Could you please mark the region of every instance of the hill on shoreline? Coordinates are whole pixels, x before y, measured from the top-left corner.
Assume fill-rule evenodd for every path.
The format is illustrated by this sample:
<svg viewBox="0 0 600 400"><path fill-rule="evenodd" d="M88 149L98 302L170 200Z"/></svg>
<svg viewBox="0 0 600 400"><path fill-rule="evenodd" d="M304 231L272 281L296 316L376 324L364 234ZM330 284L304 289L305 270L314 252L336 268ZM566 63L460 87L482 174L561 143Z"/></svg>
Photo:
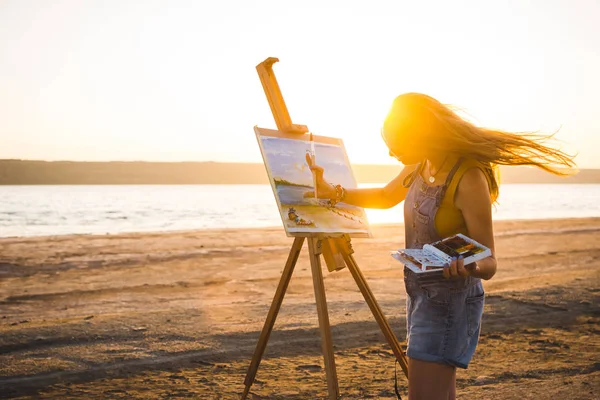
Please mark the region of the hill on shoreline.
<svg viewBox="0 0 600 400"><path fill-rule="evenodd" d="M100 162L52 161L18 160L0 160L0 185L31 185L92 184L268 184L267 175L263 164L259 163L182 162L126 162L122 161ZM501 169L502 183L600 183L600 170L592 169L584 169L574 176L564 178L552 175L538 169L527 167L505 167ZM394 178L402 169L402 165L374 165L354 164L353 169L358 183L378 183L387 182Z"/></svg>

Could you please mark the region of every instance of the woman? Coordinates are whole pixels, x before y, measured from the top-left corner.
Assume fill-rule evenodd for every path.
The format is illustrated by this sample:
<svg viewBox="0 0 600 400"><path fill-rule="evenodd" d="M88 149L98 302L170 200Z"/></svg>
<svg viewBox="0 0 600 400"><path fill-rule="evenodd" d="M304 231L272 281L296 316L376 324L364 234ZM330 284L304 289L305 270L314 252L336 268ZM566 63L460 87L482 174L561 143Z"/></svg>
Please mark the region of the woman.
<svg viewBox="0 0 600 400"><path fill-rule="evenodd" d="M527 134L521 135L477 127L464 119L432 97L416 93L407 93L396 98L383 126L382 135L391 155L406 166L401 173L383 188L361 189L349 189L329 184L323 180L323 168L309 164L316 177L318 197L368 208L391 208L405 199L404 212L406 248L420 248L424 245L461 232L492 249L492 256L470 265L464 265L462 259L455 260L441 273L430 273L425 276L416 274L405 266L404 278L407 295L407 328L409 368L409 399L455 399L456 368L466 368L477 347L484 301L484 291L480 280L490 280L496 272L497 264L495 255L491 208L498 196L497 165L533 165L555 174L564 175L556 166L574 167L572 157L563 152L544 146L543 141L549 138Z"/></svg>

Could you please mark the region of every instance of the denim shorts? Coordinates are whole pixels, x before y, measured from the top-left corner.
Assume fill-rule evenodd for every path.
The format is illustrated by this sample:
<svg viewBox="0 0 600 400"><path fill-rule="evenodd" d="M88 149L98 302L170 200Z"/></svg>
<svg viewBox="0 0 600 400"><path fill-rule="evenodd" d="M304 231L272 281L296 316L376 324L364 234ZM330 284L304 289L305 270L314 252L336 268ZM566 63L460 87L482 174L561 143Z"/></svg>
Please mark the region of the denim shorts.
<svg viewBox="0 0 600 400"><path fill-rule="evenodd" d="M405 267L404 272L405 285L407 294L407 338L408 342L407 357L429 362L441 363L466 369L475 351L478 341L484 305L484 290L480 279L471 277L446 279L438 272L422 274L417 274Z"/></svg>

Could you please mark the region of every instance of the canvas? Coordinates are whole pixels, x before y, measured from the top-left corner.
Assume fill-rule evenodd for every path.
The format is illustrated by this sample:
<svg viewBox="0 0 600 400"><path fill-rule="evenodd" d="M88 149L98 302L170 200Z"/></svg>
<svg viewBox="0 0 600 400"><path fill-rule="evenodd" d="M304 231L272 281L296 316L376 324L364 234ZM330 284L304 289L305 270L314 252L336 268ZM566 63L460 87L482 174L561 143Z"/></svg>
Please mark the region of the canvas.
<svg viewBox="0 0 600 400"><path fill-rule="evenodd" d="M348 234L353 237L371 237L365 209L341 202L332 206L327 199L305 198L305 193L313 191L314 187L312 173L306 160L307 153L311 154L311 143L308 139L309 135L287 134L282 132L254 127L272 188L276 199L285 229L288 236L308 236L319 233L332 235L339 234ZM345 148L341 139L319 136L313 136L313 142L316 164L324 168L324 177L327 182L341 185L346 188L356 188L357 184L352 172Z"/></svg>

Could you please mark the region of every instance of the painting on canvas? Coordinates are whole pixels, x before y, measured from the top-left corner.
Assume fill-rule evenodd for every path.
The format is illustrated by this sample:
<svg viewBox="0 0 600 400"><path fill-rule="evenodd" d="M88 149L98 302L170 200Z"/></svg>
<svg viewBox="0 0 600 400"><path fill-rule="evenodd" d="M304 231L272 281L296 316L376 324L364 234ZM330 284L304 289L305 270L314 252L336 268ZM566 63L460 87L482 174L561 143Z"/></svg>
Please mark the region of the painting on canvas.
<svg viewBox="0 0 600 400"><path fill-rule="evenodd" d="M255 128L256 133L272 188L274 192L286 232L290 236L307 236L312 233L345 234L355 237L369 237L370 232L366 215L364 209L341 202L333 205L326 199L317 199L313 197L306 197L306 193L313 191L313 176L305 157L314 149L316 164L324 168L324 179L328 182L341 185L346 188L357 188L343 143L341 139L319 136L314 136L312 146L308 135L290 135L277 131Z"/></svg>

